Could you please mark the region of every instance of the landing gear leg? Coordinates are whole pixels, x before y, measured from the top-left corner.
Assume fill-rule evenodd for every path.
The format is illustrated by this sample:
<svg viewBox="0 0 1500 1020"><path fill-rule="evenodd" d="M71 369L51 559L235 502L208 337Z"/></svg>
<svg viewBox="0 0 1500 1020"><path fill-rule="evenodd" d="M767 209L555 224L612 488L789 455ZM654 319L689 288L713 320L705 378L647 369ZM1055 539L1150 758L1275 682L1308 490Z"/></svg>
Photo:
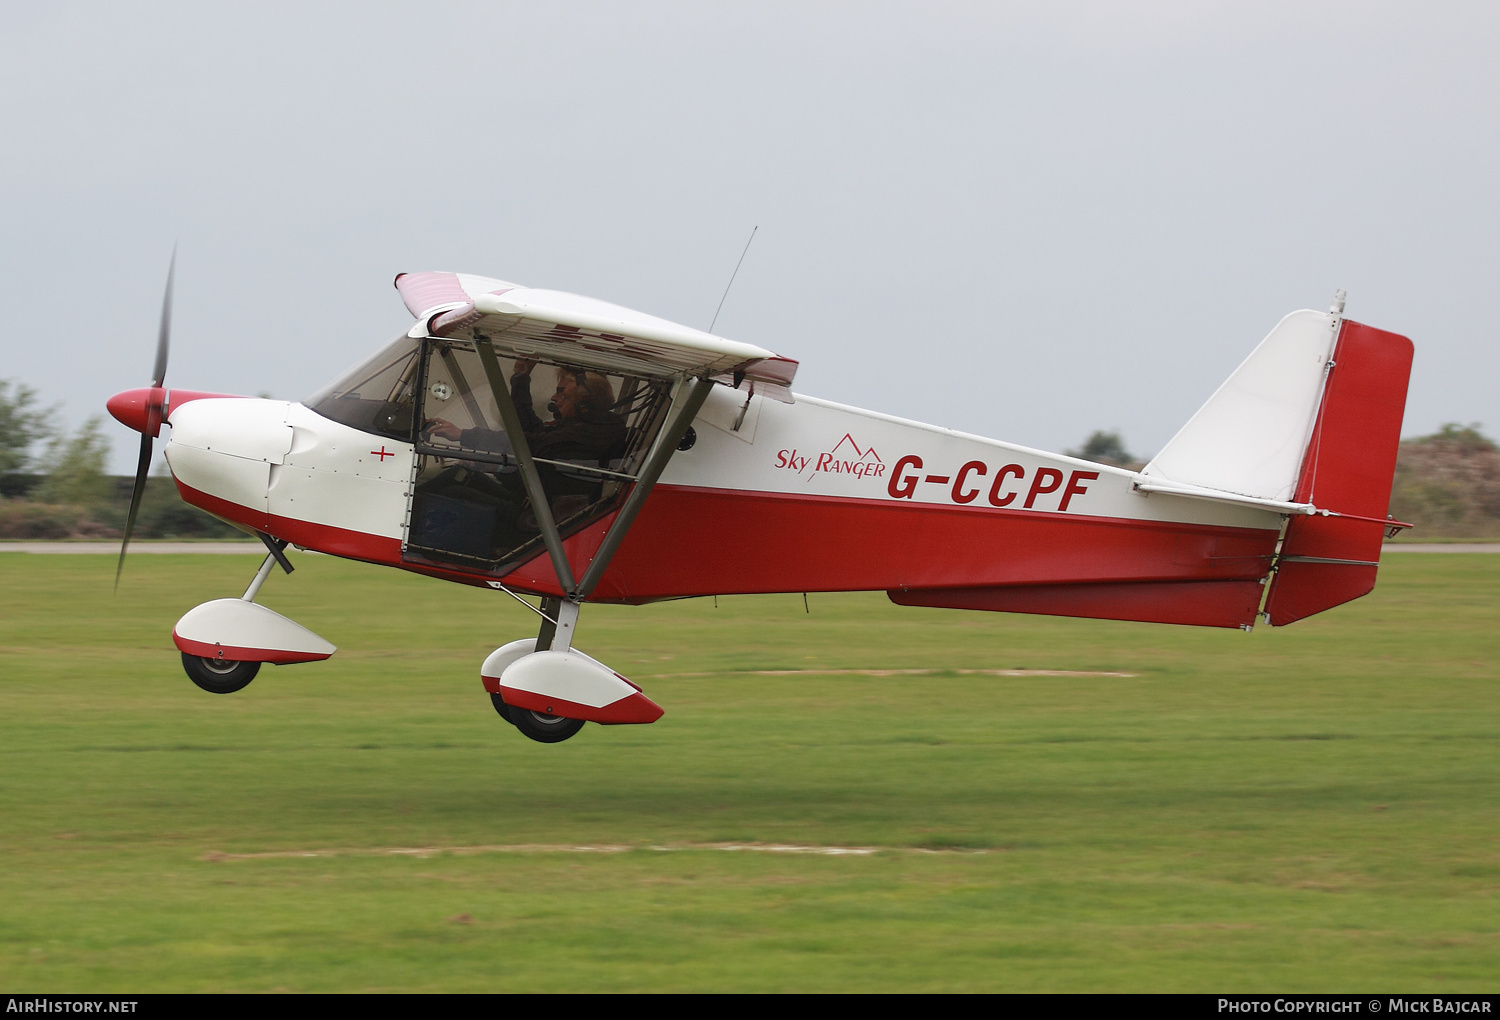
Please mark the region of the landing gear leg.
<svg viewBox="0 0 1500 1020"><path fill-rule="evenodd" d="M328 657L336 649L318 636L253 602L272 569L278 564L289 574L294 569L283 554L287 542L263 534L259 535L269 551L241 599L220 599L196 607L178 621L172 636L182 654L184 669L191 681L200 688L211 693L224 694L240 691L255 678L263 662L307 661ZM227 659L226 651L245 656L262 655L266 658Z"/></svg>
<svg viewBox="0 0 1500 1020"><path fill-rule="evenodd" d="M557 627L557 623L563 599L548 597L541 600L540 609L542 619L536 644L536 651L552 649Z"/></svg>
<svg viewBox="0 0 1500 1020"><path fill-rule="evenodd" d="M522 656L533 652L552 648L557 626L562 598L542 598L541 603L542 624L536 642L516 641L500 649L486 661L482 671L487 670L497 680L504 667ZM488 686L492 681L485 680L495 712L508 723L515 724L514 715L518 710L507 704L499 693Z"/></svg>
<svg viewBox="0 0 1500 1020"><path fill-rule="evenodd" d="M499 694L492 694L491 698L497 712L526 736L539 742L554 743L566 740L581 730L585 720L568 718L507 705ZM544 598L541 605L543 619L535 646L536 650L552 650L565 651L569 647L578 614L578 604L559 598Z"/></svg>

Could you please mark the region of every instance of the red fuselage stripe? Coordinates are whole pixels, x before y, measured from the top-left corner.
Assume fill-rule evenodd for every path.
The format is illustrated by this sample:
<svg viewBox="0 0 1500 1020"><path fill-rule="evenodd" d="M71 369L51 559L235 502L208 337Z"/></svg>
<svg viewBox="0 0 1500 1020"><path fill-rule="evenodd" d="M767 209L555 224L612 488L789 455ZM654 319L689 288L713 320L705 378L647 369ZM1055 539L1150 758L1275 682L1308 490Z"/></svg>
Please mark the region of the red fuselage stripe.
<svg viewBox="0 0 1500 1020"><path fill-rule="evenodd" d="M1006 509L661 485L654 490L591 600L634 603L673 597L737 593L954 588L1111 582L1252 580L1264 577L1275 549L1277 531ZM185 500L221 517L322 552L392 566L482 586L486 576L402 561L399 540L257 512L177 483ZM548 557L540 554L502 579L511 588L541 594L560 594ZM576 572L583 570L614 517L610 514L564 542Z"/></svg>

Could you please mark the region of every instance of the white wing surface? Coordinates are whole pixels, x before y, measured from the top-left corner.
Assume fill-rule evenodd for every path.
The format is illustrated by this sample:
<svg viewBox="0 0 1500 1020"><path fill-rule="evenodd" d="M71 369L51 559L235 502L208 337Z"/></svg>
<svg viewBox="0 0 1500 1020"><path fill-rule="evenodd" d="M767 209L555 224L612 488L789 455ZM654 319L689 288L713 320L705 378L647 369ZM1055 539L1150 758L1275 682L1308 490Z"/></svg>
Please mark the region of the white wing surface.
<svg viewBox="0 0 1500 1020"><path fill-rule="evenodd" d="M494 279L463 274L430 272L398 275L395 285L417 320L411 334L487 340L503 355L638 376L665 377L709 373L733 385L746 378L755 384L758 393L788 402L797 362L760 347L711 334L607 302L559 291L531 288Z"/></svg>

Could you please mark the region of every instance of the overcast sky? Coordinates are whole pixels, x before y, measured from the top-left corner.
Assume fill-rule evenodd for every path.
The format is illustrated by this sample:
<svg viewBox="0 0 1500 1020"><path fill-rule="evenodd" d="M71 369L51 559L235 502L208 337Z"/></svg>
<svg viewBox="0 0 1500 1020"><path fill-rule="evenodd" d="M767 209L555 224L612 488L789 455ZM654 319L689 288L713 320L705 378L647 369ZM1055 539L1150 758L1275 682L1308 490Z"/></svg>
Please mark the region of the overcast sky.
<svg viewBox="0 0 1500 1020"><path fill-rule="evenodd" d="M1044 449L1075 447L1093 428L1119 429L1137 454L1154 454L1286 311L1327 307L1335 287L1349 290L1349 317L1413 337L1417 354L1404 432L1422 434L1452 420L1500 425L1494 316L1500 164L1500 5L1340 3L542 3L0 3L0 301L10 325L0 375L32 384L75 425L117 391L147 383L168 254L180 243L176 322L168 385L301 399L411 322L390 282L398 271L453 269L588 294L705 329L752 226L760 227L716 330L801 360L797 390ZM116 471L131 471L136 435L109 420Z"/></svg>

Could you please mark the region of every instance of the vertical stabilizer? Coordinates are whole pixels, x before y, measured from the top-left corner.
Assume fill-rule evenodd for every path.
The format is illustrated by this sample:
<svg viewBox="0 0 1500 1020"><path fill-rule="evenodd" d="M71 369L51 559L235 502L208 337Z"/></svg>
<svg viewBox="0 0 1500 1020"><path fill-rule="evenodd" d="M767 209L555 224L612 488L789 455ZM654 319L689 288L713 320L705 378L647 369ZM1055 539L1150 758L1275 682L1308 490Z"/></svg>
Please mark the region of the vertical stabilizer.
<svg viewBox="0 0 1500 1020"><path fill-rule="evenodd" d="M1266 500L1290 501L1315 419L1339 320L1330 314L1302 309L1285 317L1141 473L1153 479L1198 486Z"/></svg>

